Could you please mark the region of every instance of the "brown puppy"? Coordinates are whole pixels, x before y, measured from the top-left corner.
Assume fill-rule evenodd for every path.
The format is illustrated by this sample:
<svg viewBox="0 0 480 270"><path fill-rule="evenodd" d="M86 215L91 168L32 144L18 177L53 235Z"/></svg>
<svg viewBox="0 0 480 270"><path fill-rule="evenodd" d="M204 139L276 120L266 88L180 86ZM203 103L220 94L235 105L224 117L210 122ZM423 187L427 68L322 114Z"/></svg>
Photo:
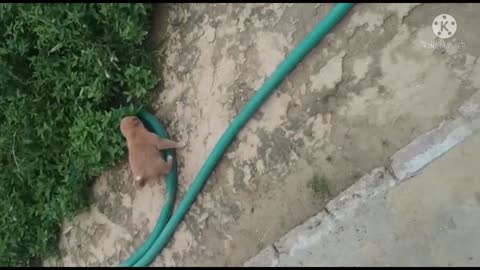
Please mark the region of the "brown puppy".
<svg viewBox="0 0 480 270"><path fill-rule="evenodd" d="M158 137L156 134L148 131L138 117L128 116L122 119L120 126L121 133L125 137L127 141L129 161L130 167L135 181L141 188L145 185L147 181L153 178L161 176L167 176L173 165L172 156L168 156L166 163L162 156L161 150L175 148L183 148L186 144L176 142Z"/></svg>

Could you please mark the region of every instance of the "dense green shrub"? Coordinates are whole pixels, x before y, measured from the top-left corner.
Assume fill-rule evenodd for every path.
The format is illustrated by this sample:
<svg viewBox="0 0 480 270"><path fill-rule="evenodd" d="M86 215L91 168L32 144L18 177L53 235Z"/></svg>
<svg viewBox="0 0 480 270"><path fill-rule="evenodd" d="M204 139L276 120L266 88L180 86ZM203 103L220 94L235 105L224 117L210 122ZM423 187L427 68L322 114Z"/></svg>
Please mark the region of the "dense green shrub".
<svg viewBox="0 0 480 270"><path fill-rule="evenodd" d="M86 206L89 182L96 176L121 160L126 152L124 141L119 131L119 121L125 114L134 112L158 82L151 58L142 44L147 34L151 5L143 4L0 4L0 200L0 266L20 266L25 265L56 250L59 226L64 218L70 217Z"/></svg>

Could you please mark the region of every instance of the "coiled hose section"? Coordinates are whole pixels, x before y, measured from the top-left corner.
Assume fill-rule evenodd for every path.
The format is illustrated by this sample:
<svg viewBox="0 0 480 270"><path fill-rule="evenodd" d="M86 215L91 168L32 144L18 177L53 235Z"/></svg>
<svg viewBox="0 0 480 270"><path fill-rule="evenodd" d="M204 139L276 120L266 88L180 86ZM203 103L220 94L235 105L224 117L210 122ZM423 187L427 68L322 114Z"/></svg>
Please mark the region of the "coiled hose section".
<svg viewBox="0 0 480 270"><path fill-rule="evenodd" d="M173 160L173 166L166 179L166 191L165 202L156 225L149 237L140 248L125 261L121 266L124 267L130 267L135 265L139 259L143 257L152 246L166 225L170 218L174 207L177 185L177 165L175 155L175 151L169 149L164 152L164 158L171 154ZM168 134L156 117L142 108L137 115L142 121L148 130L158 135L159 137L169 139Z"/></svg>
<svg viewBox="0 0 480 270"><path fill-rule="evenodd" d="M256 93L232 122L215 146L185 195L175 212L171 215L174 204L177 176L176 163L172 171L167 177L167 193L166 202L158 221L157 225L147 241L125 262L120 266L129 266L144 267L149 265L156 257L166 245L178 226L185 216L212 172L226 151L237 135L249 120L273 92L295 68L314 47L332 30L334 26L340 22L353 6L351 3L340 3L335 5L327 15L301 42L281 64L277 68L271 76ZM168 138L168 135L165 130L154 116L142 109L138 115L146 125L151 130L161 137ZM170 151L165 154L174 154L174 151Z"/></svg>

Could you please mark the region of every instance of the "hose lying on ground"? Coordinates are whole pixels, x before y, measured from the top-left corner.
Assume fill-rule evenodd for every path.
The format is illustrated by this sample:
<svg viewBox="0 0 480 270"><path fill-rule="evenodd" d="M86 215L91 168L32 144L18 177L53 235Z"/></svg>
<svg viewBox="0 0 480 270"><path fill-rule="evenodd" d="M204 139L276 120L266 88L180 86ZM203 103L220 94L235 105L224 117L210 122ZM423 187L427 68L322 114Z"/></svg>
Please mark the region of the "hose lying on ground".
<svg viewBox="0 0 480 270"><path fill-rule="evenodd" d="M149 238L142 247L129 258L122 266L148 266L156 257L166 245L180 223L194 202L208 178L231 144L237 135L249 120L272 93L315 46L319 43L348 12L353 6L353 4L347 3L340 3L335 5L322 21L301 42L281 64L277 68L271 76L256 93L232 122L215 146L174 213L170 216L173 207L176 187L176 165L173 170L168 176L167 181L167 197L165 205L160 216L159 221ZM154 116L145 111L140 111L139 116L146 124L147 128L151 128L158 136L166 138L168 136L162 126ZM173 150L169 153L173 154Z"/></svg>

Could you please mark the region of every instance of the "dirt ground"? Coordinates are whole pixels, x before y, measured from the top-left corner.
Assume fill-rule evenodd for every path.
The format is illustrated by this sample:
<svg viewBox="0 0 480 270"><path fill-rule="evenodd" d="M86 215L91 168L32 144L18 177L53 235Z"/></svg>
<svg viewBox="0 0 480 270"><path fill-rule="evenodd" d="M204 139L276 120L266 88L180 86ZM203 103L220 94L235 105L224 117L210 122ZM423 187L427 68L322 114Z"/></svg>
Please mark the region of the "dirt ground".
<svg viewBox="0 0 480 270"><path fill-rule="evenodd" d="M227 153L167 247L155 261L153 266L238 266L291 229L322 209L327 201L372 169L383 165L389 156L416 137L452 117L456 108L480 86L480 66L477 62L480 51L480 36L474 34L480 21L472 4L357 4L349 14L296 69L247 125ZM332 4L182 4L160 5L154 30L161 38L164 85L155 105L155 112L175 139L188 141L187 148L178 151L179 167L179 202L217 141L237 113L285 57L331 8ZM146 238L154 227L163 204L165 185L162 178L140 190L134 188L127 164L122 164L97 179L92 192L93 203L90 210L65 223L60 244L61 256L47 260L45 266L114 266L126 259ZM447 49L424 46L442 41L433 34L431 26L433 18L445 12L456 18L458 28ZM328 188L314 189L311 184L314 178L324 180ZM464 42L461 48L455 45Z"/></svg>

